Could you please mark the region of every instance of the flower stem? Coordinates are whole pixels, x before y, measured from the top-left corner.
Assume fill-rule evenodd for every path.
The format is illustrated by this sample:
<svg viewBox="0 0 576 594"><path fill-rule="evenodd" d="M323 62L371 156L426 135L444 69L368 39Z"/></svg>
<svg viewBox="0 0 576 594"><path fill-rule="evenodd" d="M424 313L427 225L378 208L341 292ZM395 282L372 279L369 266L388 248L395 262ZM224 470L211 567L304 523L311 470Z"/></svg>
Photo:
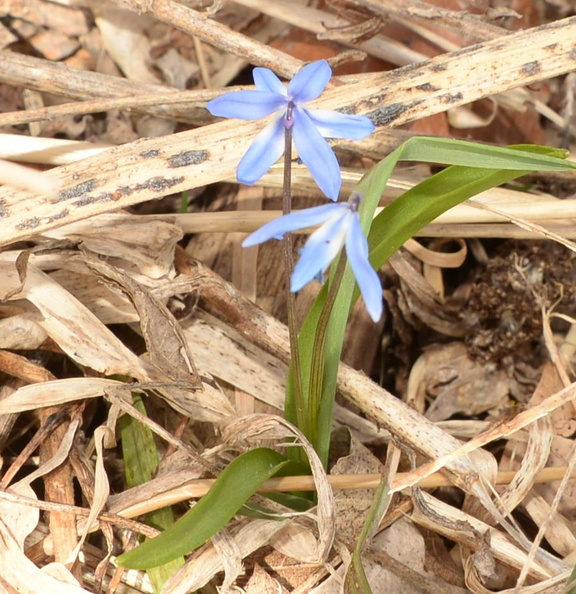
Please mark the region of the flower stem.
<svg viewBox="0 0 576 594"><path fill-rule="evenodd" d="M303 392L302 373L298 335L298 327L296 311L295 294L290 290L291 276L294 267L292 234L286 233L283 239L285 267L285 281L287 289L287 308L291 355L292 376L294 383L294 400L296 412L297 425L307 436L310 429L310 420L306 412ZM292 144L292 132L291 109L289 109L286 117L284 163L283 188L283 214L289 214L292 207L291 178Z"/></svg>
<svg viewBox="0 0 576 594"><path fill-rule="evenodd" d="M313 348L310 372L310 389L307 416L309 420L310 430L307 434L315 450L319 453L318 434L318 428L319 414L324 383L324 369L326 361L326 343L328 332L328 325L332 311L346 267L347 260L345 255L341 254L333 277L330 283L328 294L317 323Z"/></svg>

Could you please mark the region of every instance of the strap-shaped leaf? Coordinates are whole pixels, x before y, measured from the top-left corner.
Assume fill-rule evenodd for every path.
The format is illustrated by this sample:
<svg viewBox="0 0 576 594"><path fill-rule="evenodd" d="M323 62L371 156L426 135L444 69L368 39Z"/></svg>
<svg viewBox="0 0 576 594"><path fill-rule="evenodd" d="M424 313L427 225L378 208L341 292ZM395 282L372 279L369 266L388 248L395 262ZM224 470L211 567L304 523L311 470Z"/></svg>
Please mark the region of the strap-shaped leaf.
<svg viewBox="0 0 576 594"><path fill-rule="evenodd" d="M270 478L287 463L286 459L276 451L266 448L257 448L241 455L231 462L222 472L208 493L176 523L155 538L147 541L140 546L118 557L118 565L135 569L146 569L164 564L171 560L190 552L203 544L226 525L263 483Z"/></svg>
<svg viewBox="0 0 576 594"><path fill-rule="evenodd" d="M357 189L363 197L360 213L364 232L369 232L370 258L375 268L380 268L401 245L439 215L476 194L521 176L532 171L568 171L576 169L576 164L565 160L567 152L559 149L530 145L503 148L457 140L421 137L414 137L402 145L368 172L358 184ZM310 400L320 403L314 418L309 419L313 444L323 462L327 461L336 378L349 311L358 295L352 271L346 270L324 335L318 325L328 294L329 282L323 287L308 313L299 336L303 392L307 407ZM440 163L452 166L411 189L387 206L373 222L373 215L395 165L401 160ZM286 396L285 414L290 421L297 422L291 377L289 379Z"/></svg>

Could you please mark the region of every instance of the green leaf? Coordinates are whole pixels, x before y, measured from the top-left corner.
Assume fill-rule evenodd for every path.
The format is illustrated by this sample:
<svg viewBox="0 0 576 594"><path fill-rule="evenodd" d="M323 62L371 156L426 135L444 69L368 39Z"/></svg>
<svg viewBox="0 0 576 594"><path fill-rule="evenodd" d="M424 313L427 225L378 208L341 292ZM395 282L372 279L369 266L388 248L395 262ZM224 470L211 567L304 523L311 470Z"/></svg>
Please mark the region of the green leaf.
<svg viewBox="0 0 576 594"><path fill-rule="evenodd" d="M118 564L124 567L138 569L146 569L160 565L188 553L202 545L226 525L263 483L270 478L287 463L286 459L276 451L266 448L258 448L240 455L224 469L208 493L176 523L154 539L149 540L140 546L118 557Z"/></svg>
<svg viewBox="0 0 576 594"><path fill-rule="evenodd" d="M360 213L363 231L369 233L370 259L378 269L399 247L440 214L480 192L536 170L563 171L576 169L576 164L562 160L568 154L564 151L531 145L504 148L448 139L414 137L402 145L367 173L356 188L363 197ZM327 328L322 332L319 323L336 267L334 263L329 281L323 287L308 313L299 335L303 392L306 408L310 410L310 402L318 404L314 418L307 422L314 429L309 436L323 463L327 462L337 372L340 360L346 325L350 310L358 294L353 276L348 266L342 279ZM405 193L390 205L373 221L374 213L395 165L401 160L423 161L453 165ZM289 421L296 423L293 389L293 381L290 377L287 388L285 414Z"/></svg>
<svg viewBox="0 0 576 594"><path fill-rule="evenodd" d="M119 419L126 481L129 488L148 482L152 479L156 471L160 460L151 429L128 415L124 415ZM184 564L184 557L179 557L163 565L149 570L148 574L155 592L160 592L164 583ZM169 507L151 512L146 515L146 523L156 528L165 530L174 524L173 512ZM143 414L147 414L141 394L135 393L133 397L133 406Z"/></svg>
<svg viewBox="0 0 576 594"><path fill-rule="evenodd" d="M362 561L362 551L365 544L376 532L381 521L390 499L390 483L387 475L383 475L378 487L375 492L371 506L366 518L360 535L356 543L354 551L352 555L352 562L347 573L346 580L350 593L355 592L362 594L373 594L365 573Z"/></svg>

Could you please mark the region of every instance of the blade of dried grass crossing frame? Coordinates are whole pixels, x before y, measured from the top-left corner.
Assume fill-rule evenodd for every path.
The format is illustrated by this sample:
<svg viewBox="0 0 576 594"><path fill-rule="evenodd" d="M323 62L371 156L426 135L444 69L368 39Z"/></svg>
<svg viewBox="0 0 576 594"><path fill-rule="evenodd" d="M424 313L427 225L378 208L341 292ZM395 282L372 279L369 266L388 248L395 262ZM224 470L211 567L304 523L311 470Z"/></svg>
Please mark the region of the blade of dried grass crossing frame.
<svg viewBox="0 0 576 594"><path fill-rule="evenodd" d="M490 543L490 550L492 555L507 566L520 570L528 560L528 554L522 548L512 543L508 536L478 519L460 510L441 501L435 497L425 492L419 492L410 518L419 525L463 545L472 550L479 550L486 547L486 543ZM543 580L564 572L568 570L568 566L560 560L540 548L537 560L531 563L529 575L539 580Z"/></svg>
<svg viewBox="0 0 576 594"><path fill-rule="evenodd" d="M114 101L121 101L116 107L130 107L134 105L135 112L196 124L206 123L210 119L202 104L215 96L215 92L203 91L192 91L180 92L168 86L138 83L119 77L67 67L67 65L4 50L0 54L0 81L13 85L87 101L79 105L55 106L34 110L0 115L2 126L28 122L27 113L35 122L37 117L57 117L61 115L79 114L114 108ZM187 95L192 98L183 105L172 103L172 99L180 98ZM96 97L100 97L99 101L90 101ZM164 103L161 96L167 96Z"/></svg>
<svg viewBox="0 0 576 594"><path fill-rule="evenodd" d="M129 505L118 498L109 509L119 516L127 518L133 518L151 511L205 495L214 483L216 479L192 479L185 482L181 486L153 495ZM317 487L313 476L290 476L269 479L258 492L263 493L303 491L314 491ZM332 489L376 489L381 482L382 474L353 474L351 475L328 475L327 479ZM553 482L567 476L567 466L546 468L530 476L530 485ZM418 488L427 489L453 485L451 480L438 472L423 479L417 483ZM519 473L515 471L503 471L498 473L495 481L495 485L514 485ZM408 473L396 473L399 479L403 478ZM576 471L569 478L576 479Z"/></svg>
<svg viewBox="0 0 576 594"><path fill-rule="evenodd" d="M38 194L49 195L54 195L60 187L58 181L47 177L36 171L30 168L6 161L0 159L0 185L8 185Z"/></svg>
<svg viewBox="0 0 576 594"><path fill-rule="evenodd" d="M371 55L399 66L405 65L426 60L426 56L393 39L387 38L381 35L377 35L365 41L357 41L357 35L348 38L344 29L351 23L341 17L325 11L316 9L305 5L299 6L297 10L293 10L293 3L289 0L237 0L238 4L256 9L267 15L316 34L319 39L334 39L343 44L363 51Z"/></svg>
<svg viewBox="0 0 576 594"><path fill-rule="evenodd" d="M126 388L126 384L114 380L87 377L89 378L71 378L36 384L21 387L0 402L0 414L11 414L50 405L76 401L88 398L94 398L106 395L107 392ZM201 421L214 423L223 421L234 416L234 410L224 395L213 387L205 383L202 392L186 392L186 402L172 401L167 397L168 402L181 412L184 407L184 415ZM133 389L161 391L166 384L151 383L132 386Z"/></svg>
<svg viewBox="0 0 576 594"><path fill-rule="evenodd" d="M142 139L77 163L51 170L49 176L62 182L62 188L57 199L49 201L4 188L0 190L5 215L2 245L90 216L233 177L237 162L237 155L243 153L254 136L263 127L260 122L225 121L196 130L179 133L162 138ZM448 54L405 69L401 68L390 73L359 75L351 83L329 89L314 107L330 109L346 109L370 115L377 126L399 125L429 115L445 111L448 107L465 104L490 94L534 83L572 70L574 66L572 40L576 34L576 18L568 18L546 26L530 29L466 49L465 53ZM526 61L527 47L530 56L539 55L539 61ZM394 103L388 103L390 97L394 97Z"/></svg>
<svg viewBox="0 0 576 594"><path fill-rule="evenodd" d="M381 15L385 18L392 17L401 21L408 20L413 23L419 23L425 26L431 21L435 24L464 36L474 39L488 39L497 38L507 33L507 31L489 23L479 22L473 15L443 8L435 5L432 11L427 3L413 0L407 5L400 4L393 0L348 0L349 4L355 5L369 10L375 14Z"/></svg>
<svg viewBox="0 0 576 594"><path fill-rule="evenodd" d="M560 407L570 402L576 398L576 382L548 398L540 404L520 413L510 421L502 421L492 428L482 433L452 452L420 467L402 479L394 482L392 492L396 492L413 485L423 478L439 470L446 464L452 462L461 455L466 455L497 439L507 436L527 426Z"/></svg>

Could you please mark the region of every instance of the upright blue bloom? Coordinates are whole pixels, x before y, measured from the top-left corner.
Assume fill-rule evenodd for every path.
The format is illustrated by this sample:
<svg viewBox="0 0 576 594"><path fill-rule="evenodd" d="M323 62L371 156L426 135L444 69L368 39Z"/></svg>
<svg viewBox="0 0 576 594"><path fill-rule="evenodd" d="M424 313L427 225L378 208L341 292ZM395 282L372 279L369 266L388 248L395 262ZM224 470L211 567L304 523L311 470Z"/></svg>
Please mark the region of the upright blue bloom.
<svg viewBox="0 0 576 594"><path fill-rule="evenodd" d="M374 126L370 119L364 116L355 116L327 110L310 110L304 104L317 98L324 90L332 74L330 66L324 59L307 65L297 74L286 87L270 69L258 67L253 70L254 82L257 90L238 91L225 94L209 102L206 107L215 116L254 120L278 113L277 117L258 135L238 165L237 180L251 186L263 176L284 152L284 133L286 128L292 127L293 138L300 158L308 168L319 187L330 199L337 200L341 184L341 175L336 156L324 138L344 138L354 140L365 138L373 132Z"/></svg>
<svg viewBox="0 0 576 594"><path fill-rule="evenodd" d="M302 251L300 259L294 269L291 279L291 291L296 292L324 271L339 253L344 244L349 262L363 297L368 313L376 323L380 318L383 310L381 284L377 274L370 264L367 240L362 231L358 213L358 207L361 199L359 193L354 193L347 203L332 203L306 209L280 217L266 224L243 240L243 247L250 247L274 238L279 239L286 233L322 224L311 236Z"/></svg>

